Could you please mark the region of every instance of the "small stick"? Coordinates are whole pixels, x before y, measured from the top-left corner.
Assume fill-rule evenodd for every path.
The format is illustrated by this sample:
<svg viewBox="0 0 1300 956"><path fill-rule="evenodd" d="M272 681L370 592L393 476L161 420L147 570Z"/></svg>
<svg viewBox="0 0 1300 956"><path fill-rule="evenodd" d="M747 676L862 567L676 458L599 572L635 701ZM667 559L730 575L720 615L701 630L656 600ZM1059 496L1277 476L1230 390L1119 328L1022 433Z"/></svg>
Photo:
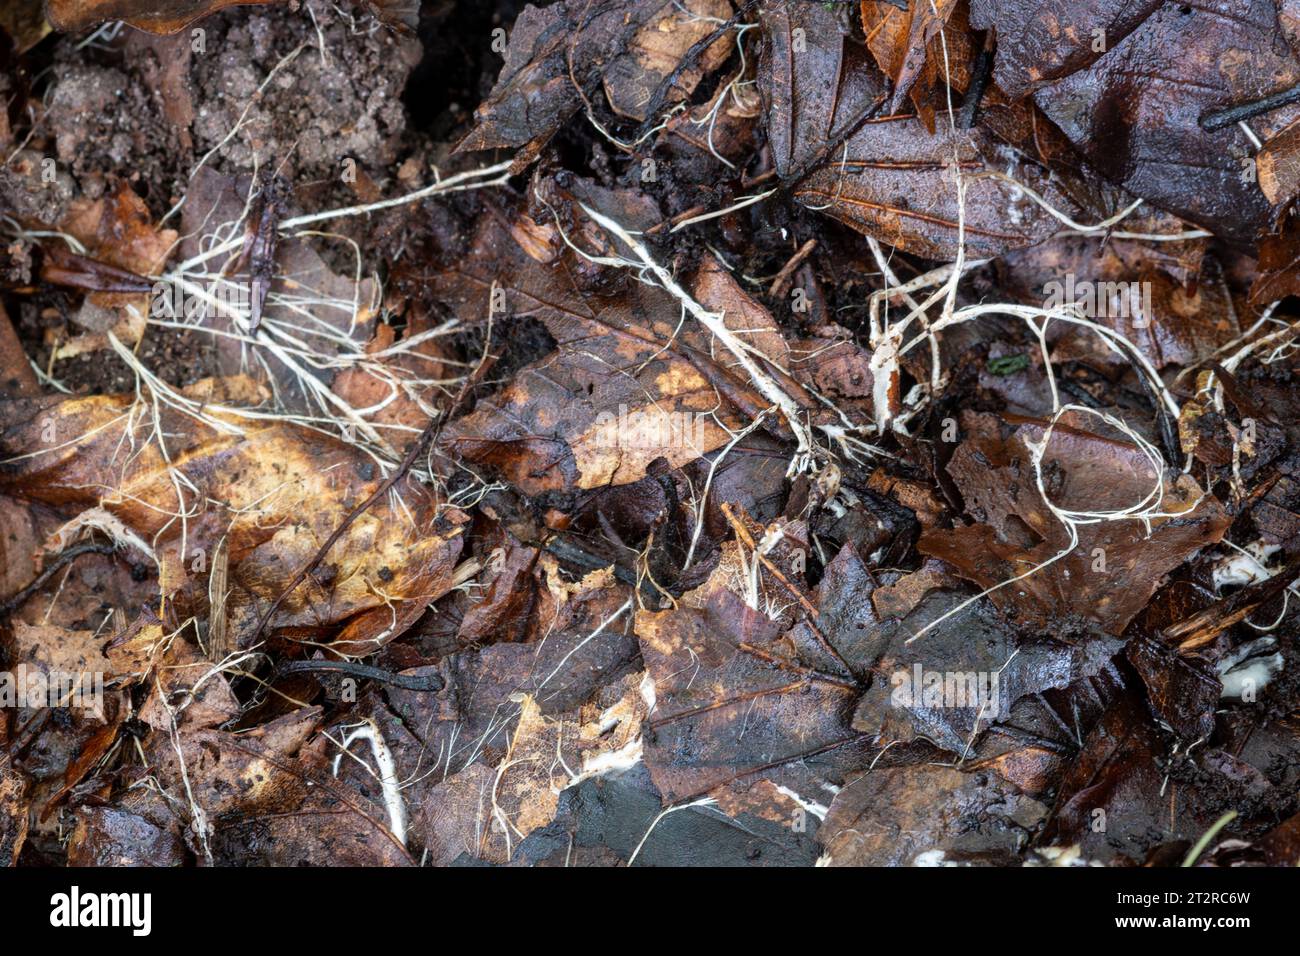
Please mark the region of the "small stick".
<svg viewBox="0 0 1300 956"><path fill-rule="evenodd" d="M782 268L769 288L768 295L773 298L783 295L787 284L795 271L808 257L814 250L818 244L816 239L811 239L803 244L800 248Z"/></svg>
<svg viewBox="0 0 1300 956"><path fill-rule="evenodd" d="M670 218L663 220L645 231L645 235L653 235L663 231L664 229L675 225L681 221L699 215L708 211L708 207L704 205L700 204L692 207Z"/></svg>
<svg viewBox="0 0 1300 956"><path fill-rule="evenodd" d="M956 126L960 129L970 129L974 127L979 108L992 76L994 61L994 50L993 31L987 31L984 42L973 66L971 80L956 121Z"/></svg>
<svg viewBox="0 0 1300 956"><path fill-rule="evenodd" d="M821 646L849 675L856 676L852 668L829 641L815 622L819 616L819 612L758 547L751 534L738 517L733 513L730 503L724 502L721 506L722 512L732 527L740 541L753 552L755 556L799 602L808 614L807 624Z"/></svg>
<svg viewBox="0 0 1300 956"><path fill-rule="evenodd" d="M1300 83L1290 88L1256 100L1250 101L1216 111L1207 112L1200 117L1199 124L1205 131L1215 131L1272 111L1300 100Z"/></svg>
<svg viewBox="0 0 1300 956"><path fill-rule="evenodd" d="M756 542L741 520L736 516L728 502L722 502L721 509L740 541L753 552L758 559L799 602L814 620L819 617L819 612L770 559L760 551Z"/></svg>
<svg viewBox="0 0 1300 956"><path fill-rule="evenodd" d="M778 655L774 654L747 642L739 642L737 648L779 668L800 674L811 680L827 683L850 690L856 691L860 688L856 683L827 675L813 669L805 667Z"/></svg>
<svg viewBox="0 0 1300 956"><path fill-rule="evenodd" d="M774 167L762 172L751 178L746 176L741 179L742 188L747 189L757 185L760 185L776 177L777 171Z"/></svg>
<svg viewBox="0 0 1300 956"><path fill-rule="evenodd" d="M441 690L446 685L440 674L432 674L424 676L396 674L379 668L350 661L316 660L303 660L283 663L278 669L279 675L316 672L337 672L361 678L374 680L408 690L434 692Z"/></svg>
<svg viewBox="0 0 1300 956"><path fill-rule="evenodd" d="M56 246L45 250L45 256L40 275L43 282L86 290L93 292L143 294L149 293L154 287L153 281L136 273L90 257L73 253Z"/></svg>
<svg viewBox="0 0 1300 956"><path fill-rule="evenodd" d="M0 603L0 618L6 617L18 608L33 594L49 581L51 577L64 567L80 556L90 553L109 555L115 553L115 546L108 544L99 544L91 543L77 546L63 551L29 584L7 599Z"/></svg>

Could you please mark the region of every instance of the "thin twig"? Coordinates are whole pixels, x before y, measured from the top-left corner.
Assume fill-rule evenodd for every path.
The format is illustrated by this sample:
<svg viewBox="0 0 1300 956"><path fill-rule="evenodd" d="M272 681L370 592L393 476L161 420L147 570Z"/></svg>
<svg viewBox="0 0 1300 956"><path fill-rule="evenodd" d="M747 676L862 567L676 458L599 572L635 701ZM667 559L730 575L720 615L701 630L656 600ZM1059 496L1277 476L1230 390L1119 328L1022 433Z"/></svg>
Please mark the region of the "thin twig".
<svg viewBox="0 0 1300 956"><path fill-rule="evenodd" d="M376 681L409 690L425 692L435 692L441 690L445 685L443 678L437 674L423 676L398 674L379 668L350 661L316 660L301 660L283 663L278 669L278 673L283 675L318 672L333 672Z"/></svg>
<svg viewBox="0 0 1300 956"><path fill-rule="evenodd" d="M81 545L65 550L52 560L48 565L33 581L0 604L0 618L7 617L43 586L60 570L80 556L91 553L111 555L116 551L115 545L91 543Z"/></svg>

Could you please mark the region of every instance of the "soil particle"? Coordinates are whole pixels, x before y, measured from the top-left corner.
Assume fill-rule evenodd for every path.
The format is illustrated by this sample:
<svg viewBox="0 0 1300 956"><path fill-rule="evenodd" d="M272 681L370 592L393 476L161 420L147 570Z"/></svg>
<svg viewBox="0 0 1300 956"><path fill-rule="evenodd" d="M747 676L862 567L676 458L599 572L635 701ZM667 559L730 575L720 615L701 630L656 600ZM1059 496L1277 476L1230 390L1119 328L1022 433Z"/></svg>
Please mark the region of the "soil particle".
<svg viewBox="0 0 1300 956"><path fill-rule="evenodd" d="M178 198L187 158L175 131L162 115L161 105L136 70L87 62L75 43L65 40L59 44L45 119L53 135L53 154L60 171L70 171L83 198L96 199L105 194L115 179L126 179L149 204L152 212L159 216Z"/></svg>
<svg viewBox="0 0 1300 956"><path fill-rule="evenodd" d="M285 175L293 181L330 180L343 187L344 160L352 160L379 183L398 158L397 148L407 120L399 95L420 54L418 41L393 33L370 18L353 17L329 4L311 2L295 13L275 8L253 13L234 12L205 20L204 52L194 52L191 78L198 91L194 129L196 152L201 156L215 148L211 161L222 173L246 172L264 164L284 164Z"/></svg>

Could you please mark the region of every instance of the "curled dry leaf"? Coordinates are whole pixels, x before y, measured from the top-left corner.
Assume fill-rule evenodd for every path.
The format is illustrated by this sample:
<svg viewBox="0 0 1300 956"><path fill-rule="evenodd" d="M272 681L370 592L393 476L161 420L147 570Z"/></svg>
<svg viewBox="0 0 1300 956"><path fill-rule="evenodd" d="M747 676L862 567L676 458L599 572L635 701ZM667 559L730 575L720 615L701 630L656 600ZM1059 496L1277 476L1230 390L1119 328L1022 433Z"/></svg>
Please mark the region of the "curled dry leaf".
<svg viewBox="0 0 1300 956"><path fill-rule="evenodd" d="M861 11L867 45L880 68L893 83L893 92L887 108L890 113L900 113L909 97L932 133L935 128L935 110L931 94L945 82L945 75L951 76L953 87L964 88L969 78L971 45L965 30L964 16L955 18L958 7L956 0L911 4L905 10L885 0L862 0ZM944 30L945 24L951 19L960 19L956 29Z"/></svg>

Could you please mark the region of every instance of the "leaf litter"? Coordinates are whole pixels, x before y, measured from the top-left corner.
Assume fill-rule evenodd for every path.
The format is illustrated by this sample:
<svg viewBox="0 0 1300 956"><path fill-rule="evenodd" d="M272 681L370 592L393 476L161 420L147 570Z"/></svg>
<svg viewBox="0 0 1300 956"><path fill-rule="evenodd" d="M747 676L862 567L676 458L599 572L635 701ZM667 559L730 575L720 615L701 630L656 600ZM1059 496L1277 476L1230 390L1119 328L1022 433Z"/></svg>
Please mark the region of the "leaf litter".
<svg viewBox="0 0 1300 956"><path fill-rule="evenodd" d="M24 0L30 16L6 19L0 269L0 861L22 865L1170 865L1296 865L1300 769L1299 594L1295 278L1297 11L1262 0L1237 9L1086 1L1060 14L1019 0L837 4L719 0L458 4L44 4Z"/></svg>

